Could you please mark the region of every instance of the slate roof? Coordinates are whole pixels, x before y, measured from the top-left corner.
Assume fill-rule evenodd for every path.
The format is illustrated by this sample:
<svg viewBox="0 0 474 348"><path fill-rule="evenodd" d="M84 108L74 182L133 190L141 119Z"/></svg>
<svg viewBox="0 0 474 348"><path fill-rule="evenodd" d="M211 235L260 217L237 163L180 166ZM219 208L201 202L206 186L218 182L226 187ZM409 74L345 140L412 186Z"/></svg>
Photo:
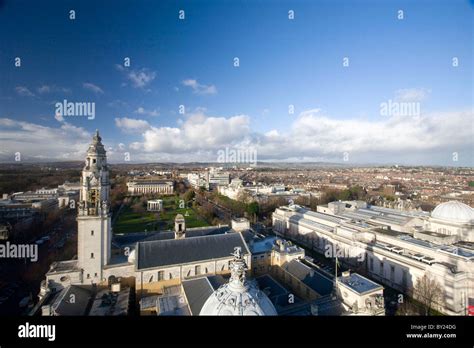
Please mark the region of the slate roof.
<svg viewBox="0 0 474 348"><path fill-rule="evenodd" d="M199 315L200 312L204 304L214 291L214 289L211 284L206 277L200 277L202 278L197 278L183 281L182 283L186 298L190 308L192 315Z"/></svg>
<svg viewBox="0 0 474 348"><path fill-rule="evenodd" d="M164 240L175 239L174 231L156 231L152 232L145 232L129 233L122 235L114 235L113 244L118 247L129 245L133 245L139 242L158 240ZM223 234L227 232L236 232L228 226L222 226L220 227L192 228L186 230L186 238L198 237L208 235L212 235Z"/></svg>
<svg viewBox="0 0 474 348"><path fill-rule="evenodd" d="M333 281L320 273L316 270L309 267L297 260L293 260L284 264L283 263L283 268L288 272L300 280L305 284L322 296L327 295L331 293L333 289Z"/></svg>
<svg viewBox="0 0 474 348"><path fill-rule="evenodd" d="M225 278L221 275L213 275L207 277L212 286L214 290L216 290L222 285L228 281L228 277L226 278Z"/></svg>
<svg viewBox="0 0 474 348"><path fill-rule="evenodd" d="M269 275L265 274L265 275L260 276L255 279L257 282L260 289L265 292L272 302L276 303L275 302L278 297L284 296L287 301L286 295L288 294L288 291L277 282Z"/></svg>
<svg viewBox="0 0 474 348"><path fill-rule="evenodd" d="M85 315L89 305L90 301L94 296L94 292L90 286L71 285L64 289L63 289L55 299L52 305L55 315L66 316L81 316ZM70 302L71 298L74 298L74 302Z"/></svg>
<svg viewBox="0 0 474 348"><path fill-rule="evenodd" d="M190 263L199 261L229 257L234 251L234 247L241 247L244 254L248 254L245 242L240 233L228 233L226 234L210 235L190 238L141 242L137 243L137 269L143 269L161 267L171 265Z"/></svg>

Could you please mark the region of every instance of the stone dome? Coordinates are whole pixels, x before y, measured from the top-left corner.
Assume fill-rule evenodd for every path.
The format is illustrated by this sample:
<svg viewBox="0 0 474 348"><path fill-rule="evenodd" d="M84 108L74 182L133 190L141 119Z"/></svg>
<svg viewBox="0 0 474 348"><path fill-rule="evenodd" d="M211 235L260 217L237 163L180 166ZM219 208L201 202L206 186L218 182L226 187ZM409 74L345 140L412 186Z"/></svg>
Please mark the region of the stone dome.
<svg viewBox="0 0 474 348"><path fill-rule="evenodd" d="M467 205L463 203L455 201L450 201L438 205L431 213L431 217L437 219L458 223L474 223L474 209Z"/></svg>
<svg viewBox="0 0 474 348"><path fill-rule="evenodd" d="M245 262L242 256L240 248L236 248L234 254L234 259L231 264L231 277L229 282L218 288L207 300L200 311L200 315L211 315L215 316L236 315L262 315L277 315L276 309L265 293L258 289L257 285L253 282L247 281L245 277L245 271L246 267Z"/></svg>

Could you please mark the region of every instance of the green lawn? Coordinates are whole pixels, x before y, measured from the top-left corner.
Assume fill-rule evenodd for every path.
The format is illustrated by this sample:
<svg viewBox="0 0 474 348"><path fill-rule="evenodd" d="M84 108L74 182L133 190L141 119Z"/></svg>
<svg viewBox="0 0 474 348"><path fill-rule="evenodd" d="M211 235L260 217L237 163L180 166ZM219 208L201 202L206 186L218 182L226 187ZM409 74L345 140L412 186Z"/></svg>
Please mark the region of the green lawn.
<svg viewBox="0 0 474 348"><path fill-rule="evenodd" d="M114 233L123 233L138 232L142 232L146 230L150 231L156 229L158 220L157 219L157 214L153 212L138 213L134 213L130 207L126 205L122 210L114 225Z"/></svg>
<svg viewBox="0 0 474 348"><path fill-rule="evenodd" d="M134 213L129 205L123 208L113 227L114 233L128 233L161 230L168 230L174 228L174 218L179 213L183 215L185 219L187 228L210 226L207 222L197 216L195 211L191 208L179 208L179 200L174 196L168 196L163 198L162 196L164 209L161 213L154 212Z"/></svg>

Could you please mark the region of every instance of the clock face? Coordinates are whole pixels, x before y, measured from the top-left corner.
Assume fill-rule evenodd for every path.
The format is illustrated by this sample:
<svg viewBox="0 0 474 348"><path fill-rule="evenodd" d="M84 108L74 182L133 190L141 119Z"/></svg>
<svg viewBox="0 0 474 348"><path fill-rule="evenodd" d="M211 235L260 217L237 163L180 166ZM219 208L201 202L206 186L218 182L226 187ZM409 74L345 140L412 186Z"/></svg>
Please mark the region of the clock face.
<svg viewBox="0 0 474 348"><path fill-rule="evenodd" d="M98 185L99 182L97 177L93 174L89 177L89 182L91 186L95 186Z"/></svg>

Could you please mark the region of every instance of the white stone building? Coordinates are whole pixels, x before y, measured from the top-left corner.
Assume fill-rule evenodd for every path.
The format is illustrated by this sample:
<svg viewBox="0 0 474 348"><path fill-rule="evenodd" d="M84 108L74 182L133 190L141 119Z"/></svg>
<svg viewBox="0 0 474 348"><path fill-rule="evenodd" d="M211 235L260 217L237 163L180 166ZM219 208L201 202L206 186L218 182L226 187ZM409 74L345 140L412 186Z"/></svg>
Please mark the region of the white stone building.
<svg viewBox="0 0 474 348"><path fill-rule="evenodd" d="M150 211L162 211L163 209L163 200L159 199L155 199L157 200L148 200L147 203L147 210Z"/></svg>
<svg viewBox="0 0 474 348"><path fill-rule="evenodd" d="M135 180L127 182L128 193L132 195L142 195L151 193L154 194L171 195L174 191L174 185L173 181L169 180Z"/></svg>
<svg viewBox="0 0 474 348"><path fill-rule="evenodd" d="M336 252L341 260L351 265L364 268L373 279L405 293L409 293L419 279L426 275L436 280L444 290L444 303L439 304L439 309L447 314L464 315L470 300L474 299L474 246L467 241L450 244L451 240L445 243L441 235L437 235L441 242L435 243L413 237L413 233L398 231L381 222L382 216L378 219L355 217L340 211L335 214L316 212L294 205L277 208L273 214L273 228L277 235L293 240L329 257L335 257ZM399 216L399 225L404 226L405 216Z"/></svg>
<svg viewBox="0 0 474 348"><path fill-rule="evenodd" d="M457 236L457 240L463 241L474 242L474 209L463 203L455 201L449 201L439 205L432 211L431 215L427 220L425 227L428 230L445 235Z"/></svg>

